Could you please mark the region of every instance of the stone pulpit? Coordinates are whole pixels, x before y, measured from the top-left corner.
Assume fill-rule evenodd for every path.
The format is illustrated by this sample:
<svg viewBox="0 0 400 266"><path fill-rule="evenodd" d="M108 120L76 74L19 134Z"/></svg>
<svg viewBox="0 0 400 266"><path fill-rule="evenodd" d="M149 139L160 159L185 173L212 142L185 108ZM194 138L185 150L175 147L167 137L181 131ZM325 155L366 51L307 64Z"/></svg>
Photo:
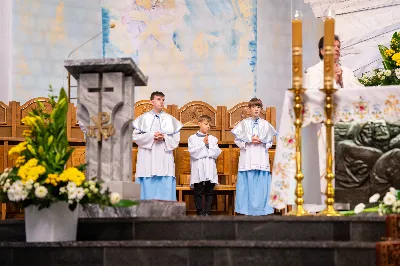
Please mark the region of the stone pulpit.
<svg viewBox="0 0 400 266"><path fill-rule="evenodd" d="M140 185L132 182L132 122L134 114L134 86L146 86L148 78L143 74L131 58L108 58L106 59L70 60L65 60L65 67L78 82L78 104L77 119L86 130L86 160L87 166L86 175L88 179L96 177L104 181L112 192L118 192L125 199L140 199Z"/></svg>

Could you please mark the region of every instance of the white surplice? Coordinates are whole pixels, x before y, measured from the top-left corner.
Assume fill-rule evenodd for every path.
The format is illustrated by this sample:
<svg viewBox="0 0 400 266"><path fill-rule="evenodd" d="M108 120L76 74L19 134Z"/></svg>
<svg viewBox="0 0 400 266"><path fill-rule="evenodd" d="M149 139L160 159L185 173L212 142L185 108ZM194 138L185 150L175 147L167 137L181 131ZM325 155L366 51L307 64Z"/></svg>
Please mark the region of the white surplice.
<svg viewBox="0 0 400 266"><path fill-rule="evenodd" d="M222 151L218 146L218 140L216 137L209 135L208 138L208 146L203 142L205 135L199 132L189 137L188 144L188 148L190 155L191 170L190 181L191 186L196 183L199 183L205 181L209 181L212 183L218 184L218 177L216 165L216 160Z"/></svg>
<svg viewBox="0 0 400 266"><path fill-rule="evenodd" d="M260 170L265 171L270 171L270 167L268 149L273 145L273 137L277 135L277 133L271 124L265 120L260 118L256 120L252 118L246 118L236 125L232 132L235 136L235 143L240 149L240 153L238 171ZM252 136L257 135L263 143L257 144L251 143Z"/></svg>
<svg viewBox="0 0 400 266"><path fill-rule="evenodd" d="M161 113L158 115L151 111L137 118L145 121L150 126L145 130L149 132L144 132L142 128L136 128L134 123L134 130L132 136L133 141L138 145L137 163L136 172L136 178L141 177L164 176L171 176L175 177L175 165L174 161L173 150L178 147L180 139L180 131L182 124L173 117L165 113ZM171 134L163 133L165 131L161 125L168 119L174 122L178 127L173 130ZM154 141L154 133L158 131L164 134L164 141Z"/></svg>
<svg viewBox="0 0 400 266"><path fill-rule="evenodd" d="M324 64L322 60L320 62L313 66L307 69L304 76L304 80L303 87L306 89L322 89L324 85L323 81L324 79L324 73L323 68ZM325 193L326 187L326 181L325 177L326 173L326 128L324 124L320 124L320 129L318 133L318 141L319 159L320 175L321 193ZM343 87L349 89L353 88L364 87L363 86L354 75L352 70L344 66L341 66L342 72L343 83ZM341 89L340 85L334 81L334 87L337 89ZM323 202L326 195L322 194L322 200ZM332 143L333 154L334 152L334 143ZM333 165L333 173L334 171L334 163ZM333 135L333 129L332 131L332 137Z"/></svg>

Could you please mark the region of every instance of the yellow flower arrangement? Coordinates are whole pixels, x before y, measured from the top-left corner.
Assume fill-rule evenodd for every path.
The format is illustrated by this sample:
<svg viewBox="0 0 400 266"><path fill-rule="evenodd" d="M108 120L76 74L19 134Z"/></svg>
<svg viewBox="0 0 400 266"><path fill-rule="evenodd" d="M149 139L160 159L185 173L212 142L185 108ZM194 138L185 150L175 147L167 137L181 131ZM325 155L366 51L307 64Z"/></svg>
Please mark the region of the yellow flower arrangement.
<svg viewBox="0 0 400 266"><path fill-rule="evenodd" d="M391 57L396 53L391 49L389 49L384 52L387 57Z"/></svg>
<svg viewBox="0 0 400 266"><path fill-rule="evenodd" d="M57 103L54 96L49 97L52 108L51 113L47 113L42 103L38 102L38 108L31 111L21 121L30 128L22 132L25 140L9 150L9 156L15 160L15 167L4 171L0 176L0 201L22 202L24 206L35 205L40 209L48 207L53 203L59 201L66 201L72 210L79 204L83 205L91 203L105 205L130 206L136 204L131 201L120 201L119 193L110 193L107 187L103 185L101 181L95 179L87 181L84 173L85 165L66 168L66 163L74 150L69 145L66 130L66 126L68 107L67 96L64 89L61 89Z"/></svg>
<svg viewBox="0 0 400 266"><path fill-rule="evenodd" d="M21 142L17 145L13 147L9 150L9 155L12 157L18 157L22 152L26 150L26 148L27 142L25 141L23 142Z"/></svg>
<svg viewBox="0 0 400 266"><path fill-rule="evenodd" d="M368 72L364 73L359 80L363 85L368 86L396 85L400 85L400 34L396 31L392 36L390 43L390 48L383 45L378 45L379 50L382 58L383 70L382 68L374 69Z"/></svg>
<svg viewBox="0 0 400 266"><path fill-rule="evenodd" d="M38 160L33 158L34 159L30 159L29 161L19 168L18 172L18 176L21 177L21 178L23 182L26 181L30 180L35 181L39 178L38 177L46 172L46 170L43 166L39 165L36 164L38 164Z"/></svg>
<svg viewBox="0 0 400 266"><path fill-rule="evenodd" d="M78 186L81 186L82 184L85 180L85 175L75 167L72 167L67 169L59 176L59 180L65 182L66 182L70 181L74 183Z"/></svg>
<svg viewBox="0 0 400 266"><path fill-rule="evenodd" d="M400 66L400 53L396 53L391 57L392 59L396 64L396 66Z"/></svg>

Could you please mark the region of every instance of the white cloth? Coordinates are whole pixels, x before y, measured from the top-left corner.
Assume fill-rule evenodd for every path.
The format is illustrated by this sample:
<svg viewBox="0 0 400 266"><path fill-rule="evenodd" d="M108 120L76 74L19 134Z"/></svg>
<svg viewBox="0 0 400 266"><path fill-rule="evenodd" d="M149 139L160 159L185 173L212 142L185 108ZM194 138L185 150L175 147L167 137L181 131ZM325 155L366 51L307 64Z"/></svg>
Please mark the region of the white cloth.
<svg viewBox="0 0 400 266"><path fill-rule="evenodd" d="M216 160L222 151L218 146L218 140L216 137L209 135L208 138L208 149L203 140L205 136L199 132L189 137L188 144L188 148L190 155L191 170L190 181L191 186L196 183L199 183L205 181L209 181L212 183L218 184L218 177L216 164Z"/></svg>
<svg viewBox="0 0 400 266"><path fill-rule="evenodd" d="M324 71L323 67L324 65L322 60L320 62L313 66L307 69L303 79L303 87L306 89L322 89L324 84L323 82L324 78ZM363 86L354 75L352 70L344 66L341 66L342 70L343 86L345 88L355 88ZM334 81L334 87L340 90L341 86Z"/></svg>
<svg viewBox="0 0 400 266"><path fill-rule="evenodd" d="M153 117L147 114L152 112L145 113L147 119L152 121L145 121L147 125L149 122L151 125L148 132L144 132L138 129L134 129L132 136L133 141L138 145L137 163L136 172L136 177L168 176L175 176L175 168L173 150L178 147L180 139L180 133L179 131L174 134L164 134L164 141L154 141L154 132L164 132L164 129L161 124L162 120L153 113ZM168 119L175 120L174 123L181 123L173 117L164 113L163 117ZM143 121L141 115L136 119L140 119Z"/></svg>
<svg viewBox="0 0 400 266"><path fill-rule="evenodd" d="M253 135L259 136L259 133L264 132L262 140L269 139L265 143L257 144L251 143L251 139L245 141L236 137L235 139L235 143L240 149L240 153L238 171L259 170L270 171L269 157L268 150L272 145L273 137L277 135L277 133L271 124L265 120L261 119L255 120L251 118L248 118L241 121L231 132L236 136L235 131L238 127L245 128L250 127L247 125L242 125L245 124L252 123L251 127Z"/></svg>
<svg viewBox="0 0 400 266"><path fill-rule="evenodd" d="M385 119L386 121L396 123L400 121L400 86L387 86L383 87L365 87L354 89L349 89L345 88L337 91L334 95L334 100L335 110L333 119L334 123L341 122L351 122L364 123L373 120ZM285 208L287 204L294 205L295 178L296 167L295 160L295 133L293 107L293 92L286 91L279 130L280 136L277 141L277 146L275 154L270 197L269 204L278 209ZM304 107L303 120L303 128L312 123L321 124L325 120L324 107L325 94L318 90L307 90L303 96Z"/></svg>

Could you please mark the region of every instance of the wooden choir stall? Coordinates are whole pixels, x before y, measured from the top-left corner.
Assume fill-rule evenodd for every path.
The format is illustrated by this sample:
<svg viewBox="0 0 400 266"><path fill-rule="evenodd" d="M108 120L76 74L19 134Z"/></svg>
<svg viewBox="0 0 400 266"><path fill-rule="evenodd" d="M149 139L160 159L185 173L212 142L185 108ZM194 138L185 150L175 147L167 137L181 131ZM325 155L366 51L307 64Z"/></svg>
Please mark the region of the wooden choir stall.
<svg viewBox="0 0 400 266"><path fill-rule="evenodd" d="M165 111L180 120L184 125L181 131L181 139L179 147L175 151L175 160L177 184L177 200L186 202L187 214L195 214L195 209L193 199L193 191L189 187L190 173L190 159L187 147L189 136L197 132L197 117L203 114L209 115L212 119L210 134L218 138L222 152L217 161L217 167L219 178L219 185L215 187L215 198L212 209L213 214L225 214L234 215L234 202L236 187L236 178L238 169L239 149L234 143L234 136L229 132L239 121L250 115L247 102L239 103L232 107L219 106L215 109L207 103L199 101L193 101L182 106L170 105L166 106ZM51 107L47 98L35 98L23 104L13 101L8 104L0 102L0 174L6 168L12 167L14 163L8 156L9 149L24 140L22 133L27 127L20 121L37 105L36 101L40 101L49 111ZM85 162L85 142L84 135L77 124L76 113L76 106L70 102L67 120L67 134L71 145L75 150L66 166L75 166ZM22 218L23 216L20 206L2 203L1 218ZM151 101L143 100L135 103L135 117L140 115L152 109ZM276 127L276 107L269 107L262 111L262 117ZM132 149L133 159L133 182L136 170L136 164L137 146L133 143ZM275 142L269 152L272 168L275 151Z"/></svg>

